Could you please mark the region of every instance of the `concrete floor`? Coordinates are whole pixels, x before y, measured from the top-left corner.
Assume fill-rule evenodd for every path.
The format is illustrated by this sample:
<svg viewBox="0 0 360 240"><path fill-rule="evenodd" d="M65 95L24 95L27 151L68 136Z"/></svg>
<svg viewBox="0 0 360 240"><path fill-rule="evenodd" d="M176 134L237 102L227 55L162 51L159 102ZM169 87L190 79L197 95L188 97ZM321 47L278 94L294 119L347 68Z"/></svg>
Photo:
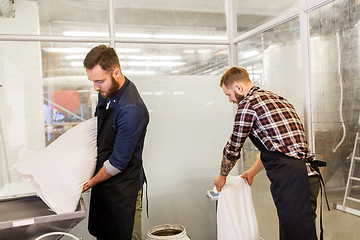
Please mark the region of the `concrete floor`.
<svg viewBox="0 0 360 240"><path fill-rule="evenodd" d="M360 240L360 216L358 216L334 209L331 209L331 211L324 210L324 216L323 214L325 232L324 235L324 239L335 239ZM328 191L328 196L330 207L333 207L334 204L338 204L342 205L344 196L344 189L339 191ZM347 206L355 209L360 210L360 203L348 201ZM355 193L351 195L360 199L360 192Z"/></svg>

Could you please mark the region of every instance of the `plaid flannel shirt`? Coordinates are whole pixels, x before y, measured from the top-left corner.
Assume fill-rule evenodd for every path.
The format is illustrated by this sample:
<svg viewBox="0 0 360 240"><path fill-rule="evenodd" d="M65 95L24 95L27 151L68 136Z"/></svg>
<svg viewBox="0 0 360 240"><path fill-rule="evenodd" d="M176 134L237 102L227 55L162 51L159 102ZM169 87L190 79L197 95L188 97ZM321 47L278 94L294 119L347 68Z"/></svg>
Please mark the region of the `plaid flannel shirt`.
<svg viewBox="0 0 360 240"><path fill-rule="evenodd" d="M297 114L293 106L284 98L269 91L263 90L258 87L254 86L250 90L246 96L239 104L236 114L232 134L223 151L223 157L221 169L221 174L227 176L230 171L240 157L240 152L247 137L251 134L255 137L260 140L267 150L280 152L290 157L298 159L311 160L314 158L314 154L310 152L305 135L304 129L300 119Z"/></svg>

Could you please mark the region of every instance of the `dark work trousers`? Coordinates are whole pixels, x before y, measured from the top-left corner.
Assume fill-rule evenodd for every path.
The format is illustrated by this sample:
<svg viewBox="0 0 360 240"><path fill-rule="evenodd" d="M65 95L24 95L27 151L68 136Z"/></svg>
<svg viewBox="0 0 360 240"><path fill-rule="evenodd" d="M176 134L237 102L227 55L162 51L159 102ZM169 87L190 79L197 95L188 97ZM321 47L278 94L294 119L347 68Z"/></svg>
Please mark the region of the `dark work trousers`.
<svg viewBox="0 0 360 240"><path fill-rule="evenodd" d="M320 187L320 179L319 175L315 175L307 177L309 181L310 195L311 205L313 213L313 219L315 220L316 216L317 217L316 213L317 205L317 198L319 193Z"/></svg>
<svg viewBox="0 0 360 240"><path fill-rule="evenodd" d="M263 146L259 140L252 136L250 138L255 145L261 152L261 160L265 168L271 184L270 188L273 199L276 206L279 220L280 240L312 240L317 239L315 226L310 198L310 194L309 181L305 164L305 161L289 157L279 152L273 152L269 151Z"/></svg>

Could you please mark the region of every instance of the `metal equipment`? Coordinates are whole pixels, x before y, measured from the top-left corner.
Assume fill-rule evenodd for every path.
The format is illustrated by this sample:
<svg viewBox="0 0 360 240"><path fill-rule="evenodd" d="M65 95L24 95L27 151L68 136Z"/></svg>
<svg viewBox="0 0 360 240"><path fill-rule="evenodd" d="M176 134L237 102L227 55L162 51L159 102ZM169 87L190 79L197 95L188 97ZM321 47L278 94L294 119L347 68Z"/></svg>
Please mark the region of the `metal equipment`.
<svg viewBox="0 0 360 240"><path fill-rule="evenodd" d="M41 199L35 195L32 196L29 196L5 199L0 200L0 235L2 240L12 240L17 239L26 240L35 239L44 234L51 232L67 232L78 224L82 220L86 217L85 203L81 197L79 204L75 212L61 214L57 214L50 210L46 204ZM58 236L46 237L47 240L61 238Z"/></svg>

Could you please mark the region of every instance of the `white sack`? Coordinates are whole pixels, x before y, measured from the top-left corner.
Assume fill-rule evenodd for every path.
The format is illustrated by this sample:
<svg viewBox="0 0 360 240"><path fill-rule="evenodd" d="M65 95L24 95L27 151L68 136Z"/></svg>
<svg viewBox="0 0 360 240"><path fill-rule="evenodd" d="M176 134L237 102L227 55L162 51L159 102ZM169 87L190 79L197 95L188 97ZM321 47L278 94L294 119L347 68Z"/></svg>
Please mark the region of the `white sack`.
<svg viewBox="0 0 360 240"><path fill-rule="evenodd" d="M20 176L22 180L30 182L34 187L40 198L54 211L59 214L69 212L74 212L78 204L81 194L83 184L93 176L95 170L97 154L97 118L92 118L77 125L67 131L52 143L42 150L14 165L13 168Z"/></svg>
<svg viewBox="0 0 360 240"><path fill-rule="evenodd" d="M260 238L257 220L252 200L251 190L250 187L244 179L239 176L228 176L226 182L219 195L217 210L217 218L218 240L259 240Z"/></svg>

